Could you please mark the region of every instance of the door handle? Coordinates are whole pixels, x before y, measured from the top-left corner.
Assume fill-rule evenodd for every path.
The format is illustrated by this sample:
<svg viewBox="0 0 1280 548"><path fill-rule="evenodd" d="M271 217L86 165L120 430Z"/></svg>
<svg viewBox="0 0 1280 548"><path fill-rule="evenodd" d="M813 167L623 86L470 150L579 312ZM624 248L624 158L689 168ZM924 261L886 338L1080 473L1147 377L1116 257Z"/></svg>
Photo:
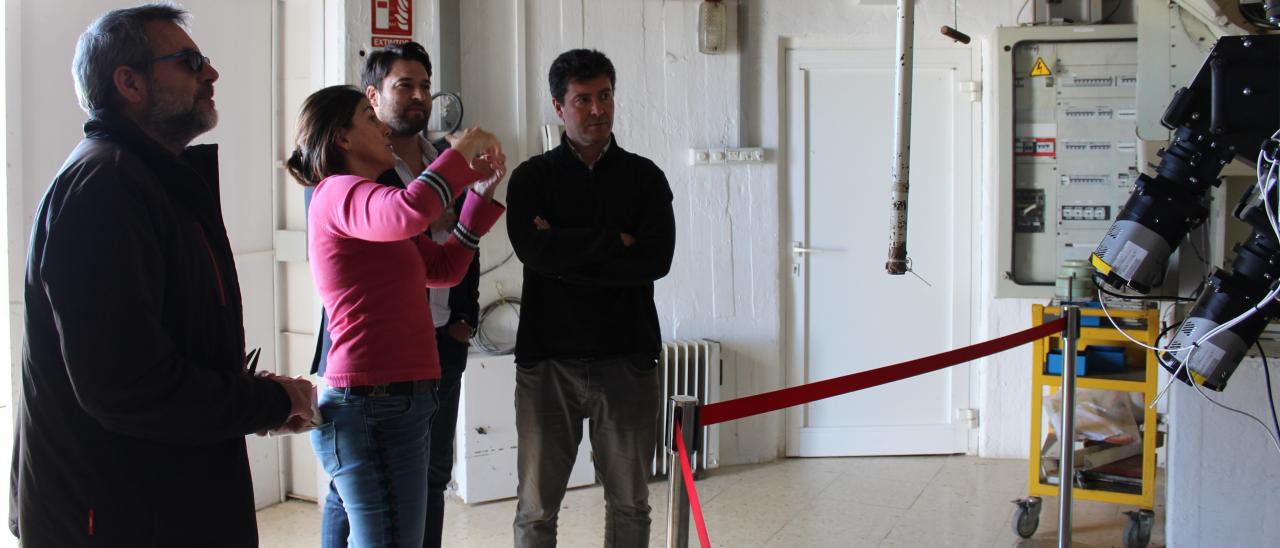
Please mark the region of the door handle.
<svg viewBox="0 0 1280 548"><path fill-rule="evenodd" d="M797 242L793 242L792 252L797 256L806 254L823 253L828 253L841 251L834 249L811 248L803 246L803 242L795 241Z"/></svg>

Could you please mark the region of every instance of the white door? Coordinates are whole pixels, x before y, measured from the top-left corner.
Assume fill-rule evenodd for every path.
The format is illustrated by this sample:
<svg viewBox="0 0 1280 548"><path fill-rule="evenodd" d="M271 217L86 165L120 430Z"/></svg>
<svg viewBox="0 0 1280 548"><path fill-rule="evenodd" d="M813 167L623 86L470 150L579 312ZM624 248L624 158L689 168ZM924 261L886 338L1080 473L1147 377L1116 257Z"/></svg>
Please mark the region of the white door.
<svg viewBox="0 0 1280 548"><path fill-rule="evenodd" d="M786 175L789 198L788 269L790 296L787 376L789 386L848 375L970 344L973 221L971 214L977 136L973 124L979 106L959 87L970 78L970 50L958 48L946 50L915 50L915 62L909 205L908 252L915 270L929 285L914 275L890 276L883 270L888 251L893 141L894 52L890 50L789 50L787 56ZM964 365L788 410L786 448L789 456L834 456L962 453L968 451L968 422L958 418L958 411L969 406L969 367ZM810 248L812 253L794 253L792 248Z"/></svg>

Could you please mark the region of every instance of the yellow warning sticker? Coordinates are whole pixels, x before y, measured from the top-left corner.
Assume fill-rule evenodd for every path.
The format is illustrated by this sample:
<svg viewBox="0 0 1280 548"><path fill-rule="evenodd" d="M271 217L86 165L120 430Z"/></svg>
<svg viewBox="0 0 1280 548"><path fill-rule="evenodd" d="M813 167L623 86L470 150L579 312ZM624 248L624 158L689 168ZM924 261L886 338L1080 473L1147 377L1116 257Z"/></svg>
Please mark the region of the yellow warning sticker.
<svg viewBox="0 0 1280 548"><path fill-rule="evenodd" d="M1030 73L1030 77L1047 76L1052 74L1042 57L1038 57Z"/></svg>

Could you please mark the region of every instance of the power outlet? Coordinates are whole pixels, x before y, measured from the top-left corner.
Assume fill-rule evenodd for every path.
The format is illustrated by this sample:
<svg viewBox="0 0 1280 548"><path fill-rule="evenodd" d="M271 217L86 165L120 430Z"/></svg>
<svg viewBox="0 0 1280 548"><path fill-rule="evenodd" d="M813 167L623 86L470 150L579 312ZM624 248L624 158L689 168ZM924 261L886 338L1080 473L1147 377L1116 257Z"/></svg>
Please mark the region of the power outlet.
<svg viewBox="0 0 1280 548"><path fill-rule="evenodd" d="M761 163L764 159L764 151L760 148L734 148L725 150L730 162L739 163Z"/></svg>
<svg viewBox="0 0 1280 548"><path fill-rule="evenodd" d="M710 159L710 154L708 150L704 149L689 149L688 152L689 155L688 160L688 165L704 165L709 163Z"/></svg>
<svg viewBox="0 0 1280 548"><path fill-rule="evenodd" d="M736 148L714 149L689 149L688 165L698 165L732 163L764 163L765 155L763 148Z"/></svg>

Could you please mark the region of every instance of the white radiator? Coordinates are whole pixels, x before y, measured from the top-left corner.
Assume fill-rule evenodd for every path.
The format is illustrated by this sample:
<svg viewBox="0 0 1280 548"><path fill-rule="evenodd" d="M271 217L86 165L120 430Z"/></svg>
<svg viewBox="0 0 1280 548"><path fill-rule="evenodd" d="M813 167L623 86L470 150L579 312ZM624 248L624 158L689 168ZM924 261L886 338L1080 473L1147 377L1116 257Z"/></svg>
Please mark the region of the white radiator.
<svg viewBox="0 0 1280 548"><path fill-rule="evenodd" d="M719 342L702 339L693 341L681 340L664 342L658 365L662 385L661 430L656 441L656 456L653 463L653 477L665 477L668 471L664 442L671 427L668 405L671 396L686 395L695 397L700 404L719 402L722 368ZM696 455L691 465L695 471L718 467L719 449L719 426L702 427Z"/></svg>

